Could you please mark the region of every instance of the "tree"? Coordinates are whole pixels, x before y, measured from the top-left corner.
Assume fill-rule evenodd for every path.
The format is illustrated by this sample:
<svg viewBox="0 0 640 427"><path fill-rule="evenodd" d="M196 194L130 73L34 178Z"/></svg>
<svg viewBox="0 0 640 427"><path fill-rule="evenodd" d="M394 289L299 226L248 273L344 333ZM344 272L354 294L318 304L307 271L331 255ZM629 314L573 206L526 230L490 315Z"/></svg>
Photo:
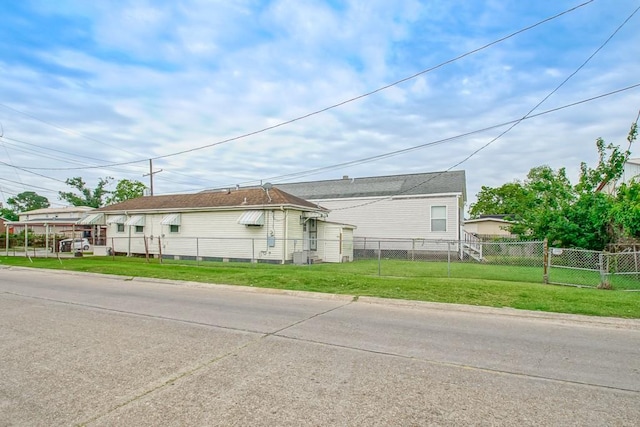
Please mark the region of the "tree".
<svg viewBox="0 0 640 427"><path fill-rule="evenodd" d="M564 168L554 170L548 166L541 166L531 169L525 181L506 184L498 188L482 187L477 203L471 206L470 214L474 216L493 214L508 214L515 223L511 228L512 233L535 239L548 238L553 245L600 250L618 238L640 236L640 183L621 184L616 196L603 191L607 186L611 187L622 176L624 165L630 154L630 147L637 137L637 120L632 125L627 138L628 148L623 152L619 146L605 143L601 137L595 141L599 157L597 165L592 168L581 162L579 182L572 186Z"/></svg>
<svg viewBox="0 0 640 427"><path fill-rule="evenodd" d="M640 182L632 181L631 183L623 184L618 188L612 212L615 223L619 226L621 235L625 237L640 238Z"/></svg>
<svg viewBox="0 0 640 427"><path fill-rule="evenodd" d="M85 181L80 177L66 179L65 183L74 188L81 194L79 195L73 192L59 192L60 199L66 201L74 206L87 206L96 208L104 206L105 197L110 193L105 188L113 179L112 177L100 178L97 186L93 190L87 187Z"/></svg>
<svg viewBox="0 0 640 427"><path fill-rule="evenodd" d="M469 212L472 218L477 218L481 215L507 215L506 219L514 219L527 209L531 205L532 201L529 192L521 182L515 182L507 183L497 188L482 186L480 193L478 193L476 203L472 204Z"/></svg>
<svg viewBox="0 0 640 427"><path fill-rule="evenodd" d="M19 194L12 198L7 198L7 204L12 206L14 212L17 213L44 208L48 208L50 204L47 198L36 193L31 191L27 191Z"/></svg>
<svg viewBox="0 0 640 427"><path fill-rule="evenodd" d="M117 183L115 190L111 192L111 196L107 200L107 204L119 203L129 199L140 197L144 195L144 191L146 187L142 182L135 180L122 179Z"/></svg>
<svg viewBox="0 0 640 427"><path fill-rule="evenodd" d="M0 217L10 221L18 221L19 217L17 213L10 209L6 208L0 208Z"/></svg>

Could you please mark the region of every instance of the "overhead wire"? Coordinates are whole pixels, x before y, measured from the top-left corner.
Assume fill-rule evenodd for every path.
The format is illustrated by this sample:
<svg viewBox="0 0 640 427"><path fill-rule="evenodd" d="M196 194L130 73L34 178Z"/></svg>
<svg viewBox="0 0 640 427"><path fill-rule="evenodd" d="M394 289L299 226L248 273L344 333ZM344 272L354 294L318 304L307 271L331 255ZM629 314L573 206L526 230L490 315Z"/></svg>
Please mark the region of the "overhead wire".
<svg viewBox="0 0 640 427"><path fill-rule="evenodd" d="M152 157L151 160L158 160L185 154L228 143L266 132L281 127L309 118L370 96L443 67L466 57L470 56L539 26L572 12L593 2L595 0L589 0L539 21L533 24L513 32L507 35L431 67L424 69L409 76L393 82L373 90L314 111L258 130L239 135L209 144L158 156ZM75 170L128 165L148 161L148 158L133 161L114 163L83 168L32 168L30 169L51 170ZM83 136L83 135L70 130L37 118L37 117L0 103L1 106L26 115L42 122L63 130L71 132ZM99 142L103 142L94 138L88 137L88 139Z"/></svg>
<svg viewBox="0 0 640 427"><path fill-rule="evenodd" d="M505 135L527 118L540 106L568 82L573 77L589 63L609 42L633 17L640 9L639 5L613 32L582 64L578 66L576 70L568 75L565 79L531 109L521 118L517 120L512 124L508 128L461 160L445 170L434 175L422 182L412 186L395 195L400 195L406 193L431 181L442 174L450 171L464 163ZM360 204L333 209L337 211L345 210L360 207L366 206L392 198L387 196L387 198L374 200Z"/></svg>
<svg viewBox="0 0 640 427"><path fill-rule="evenodd" d="M470 136L506 126L524 120L528 120L600 99L634 89L640 88L640 82L632 85L561 106L534 114L531 114L525 117L508 121L433 141L401 149L372 156L331 165L297 172L289 174L281 175L260 179L255 179L219 186L223 188L231 187L235 185L246 185L261 182L286 182L291 180L349 166L364 164L422 149L443 144Z"/></svg>

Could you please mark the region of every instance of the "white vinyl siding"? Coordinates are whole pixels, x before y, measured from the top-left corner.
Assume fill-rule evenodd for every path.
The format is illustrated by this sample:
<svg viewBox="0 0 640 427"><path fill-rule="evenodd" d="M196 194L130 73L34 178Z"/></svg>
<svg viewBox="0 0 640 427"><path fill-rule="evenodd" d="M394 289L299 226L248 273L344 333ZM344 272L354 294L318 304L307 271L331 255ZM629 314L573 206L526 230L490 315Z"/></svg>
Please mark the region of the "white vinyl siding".
<svg viewBox="0 0 640 427"><path fill-rule="evenodd" d="M205 258L242 259L252 259L252 252L257 259L280 261L284 258L290 261L294 250L293 243L284 244L284 228L286 222L289 239L302 237L301 212L293 210L284 211L278 210L264 210L264 225L259 227L243 225L237 222L243 211L239 210L208 212L181 212L180 219L179 233L172 233L169 226L161 223L168 214L144 214L144 233L133 234L130 239L122 233L107 236L114 239L114 249L118 252L145 253L145 248L143 236L148 238L148 249L151 254L175 255ZM266 239L270 236L275 237L275 246L269 246ZM112 228L107 233L113 233Z"/></svg>
<svg viewBox="0 0 640 427"><path fill-rule="evenodd" d="M412 197L392 199L386 198L379 199L365 198L311 200L316 203L331 210L327 220L333 222L355 225L354 236L359 238L414 239L418 238L427 239L457 240L459 231L458 216L460 209L458 205L459 198L455 194L429 197ZM431 206L446 206L446 231L432 231L431 226Z"/></svg>

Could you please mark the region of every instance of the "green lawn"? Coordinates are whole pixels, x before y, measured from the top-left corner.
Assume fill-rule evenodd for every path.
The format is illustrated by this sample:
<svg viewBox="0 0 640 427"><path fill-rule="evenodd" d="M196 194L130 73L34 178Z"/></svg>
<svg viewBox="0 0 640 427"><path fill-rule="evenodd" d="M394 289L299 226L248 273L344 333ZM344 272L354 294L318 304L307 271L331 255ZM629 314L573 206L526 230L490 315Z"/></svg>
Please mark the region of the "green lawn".
<svg viewBox="0 0 640 427"><path fill-rule="evenodd" d="M148 264L145 259L120 257L114 261L109 257L88 257L64 259L60 262L55 258L34 258L32 264L28 259L20 257L0 257L0 265L9 265L111 274L132 277L147 277L224 284L366 296L498 307L502 307L553 312L629 318L640 318L640 292L627 292L545 285L541 284L541 270L530 267L494 266L471 264L451 264L451 277L447 277L447 266L440 263L413 263L403 262L382 264L384 276L378 276L378 262L364 261L342 264L323 264L307 266L236 263L202 263L196 267L195 262L173 261L159 264L157 259ZM463 278L455 276L464 274L468 275Z"/></svg>

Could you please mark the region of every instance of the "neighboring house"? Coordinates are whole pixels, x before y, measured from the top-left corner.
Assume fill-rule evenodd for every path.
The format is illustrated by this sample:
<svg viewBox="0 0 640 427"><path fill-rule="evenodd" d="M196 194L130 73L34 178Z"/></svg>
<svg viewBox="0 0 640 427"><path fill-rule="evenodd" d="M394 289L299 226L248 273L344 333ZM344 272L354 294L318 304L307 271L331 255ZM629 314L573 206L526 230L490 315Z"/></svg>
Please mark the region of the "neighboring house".
<svg viewBox="0 0 640 427"><path fill-rule="evenodd" d="M628 183L633 179L640 182L640 158L634 158L632 159L628 159L625 163L622 176L619 182Z"/></svg>
<svg viewBox="0 0 640 427"><path fill-rule="evenodd" d="M358 238L377 239L428 239L461 240L464 207L466 199L466 184L464 171L439 172L372 177L352 178L345 176L341 179L283 184L278 184L278 188L312 202L320 204L330 210L328 218L333 221L356 225L354 236Z"/></svg>
<svg viewBox="0 0 640 427"><path fill-rule="evenodd" d="M353 226L325 221L329 210L266 184L264 188L236 189L201 193L139 197L95 210L92 214L105 216L99 220L107 225L107 243L116 253L139 254L148 253L157 256L186 259L269 262L277 263L304 262L308 259L320 259L326 262L340 262L353 260Z"/></svg>
<svg viewBox="0 0 640 427"><path fill-rule="evenodd" d="M5 234L8 227L7 224L10 221L3 217L0 217L0 235L1 235Z"/></svg>
<svg viewBox="0 0 640 427"><path fill-rule="evenodd" d="M616 188L622 183L629 183L633 180L640 181L640 158L632 158L634 159L629 159L625 162L622 175L618 181L614 182L605 182L601 184L601 190L607 193L612 194L616 194Z"/></svg>
<svg viewBox="0 0 640 427"><path fill-rule="evenodd" d="M465 232L481 237L514 237L511 233L510 228L513 222L504 219L502 215L492 216L488 215L475 219L465 220L464 227Z"/></svg>
<svg viewBox="0 0 640 427"><path fill-rule="evenodd" d="M82 207L68 206L70 207L52 208L45 208L23 212L19 214L19 220L7 224L13 228L13 233L20 233L27 227L32 234L45 235L61 235L67 237L74 237L80 233L87 234L80 237L88 237L91 233L91 228L85 226L76 224L88 213L94 209L90 207Z"/></svg>

